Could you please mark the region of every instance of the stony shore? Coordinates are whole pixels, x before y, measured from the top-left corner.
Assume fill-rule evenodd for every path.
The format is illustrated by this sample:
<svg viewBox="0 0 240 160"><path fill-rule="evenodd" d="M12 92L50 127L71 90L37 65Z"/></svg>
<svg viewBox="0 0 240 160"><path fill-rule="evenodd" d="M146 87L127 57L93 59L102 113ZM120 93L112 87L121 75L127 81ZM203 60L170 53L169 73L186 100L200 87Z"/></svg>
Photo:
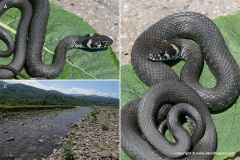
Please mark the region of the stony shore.
<svg viewBox="0 0 240 160"><path fill-rule="evenodd" d="M109 160L115 160L119 159L119 111L117 107L93 107L92 111L83 119L73 126L74 128L66 137L61 140L62 148L58 149L54 149L52 154L46 160L75 160L73 159L80 160L102 160L100 159Z"/></svg>

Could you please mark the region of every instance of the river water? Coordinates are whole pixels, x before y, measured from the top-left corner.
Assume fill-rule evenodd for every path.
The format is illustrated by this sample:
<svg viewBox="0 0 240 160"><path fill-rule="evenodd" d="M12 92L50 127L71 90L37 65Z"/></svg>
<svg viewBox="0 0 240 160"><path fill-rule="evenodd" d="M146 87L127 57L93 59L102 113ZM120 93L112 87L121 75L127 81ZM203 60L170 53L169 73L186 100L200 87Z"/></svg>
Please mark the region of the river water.
<svg viewBox="0 0 240 160"><path fill-rule="evenodd" d="M31 160L36 159L36 160L48 157L52 153L54 148L60 148L59 143L61 141L61 137L66 137L67 133L74 129L70 124L75 124L79 122L85 115L91 111L91 109L87 107L81 108L67 109L60 111L55 111L51 113L38 115L30 116L20 119L9 120L7 119L0 121L0 160Z"/></svg>

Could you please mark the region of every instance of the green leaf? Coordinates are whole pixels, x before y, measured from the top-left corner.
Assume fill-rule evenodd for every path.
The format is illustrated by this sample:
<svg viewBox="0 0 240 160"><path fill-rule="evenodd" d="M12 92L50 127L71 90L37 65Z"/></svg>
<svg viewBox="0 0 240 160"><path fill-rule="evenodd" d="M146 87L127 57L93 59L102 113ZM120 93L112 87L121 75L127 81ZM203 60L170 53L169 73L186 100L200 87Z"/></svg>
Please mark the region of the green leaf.
<svg viewBox="0 0 240 160"><path fill-rule="evenodd" d="M121 152L121 160L131 160L130 156L129 158L128 156L122 149Z"/></svg>
<svg viewBox="0 0 240 160"><path fill-rule="evenodd" d="M240 151L240 122L239 124L240 116L240 98L238 97L237 101L227 110L222 113L218 114L211 114L217 131L217 140L218 144L216 153L213 159L216 160L221 160L228 157L233 157L236 153ZM233 56L237 62L240 67L240 11L238 14L226 16L224 17L220 17L214 20L214 21L220 29L229 48ZM122 66L121 73L121 101L122 107L127 103L131 101L140 97L146 91L148 87L137 77L132 68L131 64L127 64L129 65ZM200 83L207 87L211 87L215 85L216 81L212 74L206 65L205 65L200 79ZM180 69L184 64L184 62L181 62L176 65L172 67L179 75ZM122 156L121 160L129 160L129 157L125 153L121 153Z"/></svg>
<svg viewBox="0 0 240 160"><path fill-rule="evenodd" d="M79 49L73 49L68 51L67 58L63 72L58 76L58 79L118 79L119 73L119 62L114 52L113 52L111 48L105 51L97 51L92 52ZM85 35L91 33L96 33L96 31L79 17L64 10L60 7L50 2L50 15L47 27L45 42L44 47L42 51L43 62L47 64L51 64L54 51L56 47L60 40L67 36L72 35ZM8 10L0 19L0 24L5 30L9 32L15 40L16 31L20 18L20 11L15 8ZM6 64L11 63L12 57L7 58L0 58L0 64ZM0 41L0 50L6 50L7 48L6 44ZM23 74L26 75L26 71L22 71Z"/></svg>

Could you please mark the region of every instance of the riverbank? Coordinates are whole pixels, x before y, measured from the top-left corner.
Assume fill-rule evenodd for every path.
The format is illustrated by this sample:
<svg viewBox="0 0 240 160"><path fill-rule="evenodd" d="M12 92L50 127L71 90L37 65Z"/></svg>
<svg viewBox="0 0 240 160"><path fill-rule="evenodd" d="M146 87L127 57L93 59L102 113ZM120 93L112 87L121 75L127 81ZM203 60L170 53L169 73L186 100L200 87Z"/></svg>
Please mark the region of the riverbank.
<svg viewBox="0 0 240 160"><path fill-rule="evenodd" d="M13 106L9 106L5 105L7 106L1 106L0 109L0 121L11 119L20 119L18 118L24 119L28 117L29 116L47 114L52 112L61 111L65 109L71 109L76 108L72 106L58 105L51 105L47 106L33 105Z"/></svg>
<svg viewBox="0 0 240 160"><path fill-rule="evenodd" d="M91 112L83 119L76 124L74 130L68 133L68 136L62 140L62 148L53 150L53 154L46 159L48 160L61 160L65 159L72 160L76 159L77 160L96 160L100 159L109 160L114 160L119 159L119 111L118 107L93 107Z"/></svg>

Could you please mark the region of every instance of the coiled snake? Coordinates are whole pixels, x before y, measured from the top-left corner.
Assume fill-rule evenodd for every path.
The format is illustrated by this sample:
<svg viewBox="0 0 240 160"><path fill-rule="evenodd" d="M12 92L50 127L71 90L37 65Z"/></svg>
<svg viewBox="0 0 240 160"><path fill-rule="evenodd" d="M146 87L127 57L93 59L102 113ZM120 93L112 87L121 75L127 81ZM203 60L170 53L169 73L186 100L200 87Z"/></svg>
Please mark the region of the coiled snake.
<svg viewBox="0 0 240 160"><path fill-rule="evenodd" d="M74 48L80 48L95 49L106 48L114 42L108 37L103 35L93 34L89 34L85 36L75 35L66 37L62 40L60 42L56 48L52 63L53 64L48 65L43 63L42 58L42 51L44 43L48 18L50 10L49 4L48 0L0 0L0 17L7 9L14 7L18 8L21 12L21 18L18 26L15 44L9 35L0 27L0 36L3 41L7 44L8 50L4 52L0 52L0 56L5 57L10 56L14 50L13 59L11 63L7 65L0 65L0 79L6 79L13 78L15 75L20 73L24 66L29 75L33 77L50 79L55 78L60 74L63 69L66 59L66 54L67 50Z"/></svg>
<svg viewBox="0 0 240 160"><path fill-rule="evenodd" d="M157 22L151 26L138 37L133 46L131 56L133 67L140 79L150 87L140 99L129 103L121 111L121 145L124 151L134 159L149 159L153 160L178 158L181 159L211 159L213 155L211 153L216 150L216 131L209 111L217 111L222 110L230 106L239 95L240 87L240 71L236 62L230 53L217 26L208 18L200 14L191 12L173 14ZM203 57L217 81L216 86L212 88L204 88L198 81L199 75L202 69L203 63L202 57ZM180 80L175 72L165 63L160 61L175 59L181 58L187 61L181 71ZM164 135L168 128L171 132L176 142L169 142ZM181 126L185 121L189 122L191 135ZM190 39L196 42L194 42L184 39ZM192 153L187 156L186 153Z"/></svg>

